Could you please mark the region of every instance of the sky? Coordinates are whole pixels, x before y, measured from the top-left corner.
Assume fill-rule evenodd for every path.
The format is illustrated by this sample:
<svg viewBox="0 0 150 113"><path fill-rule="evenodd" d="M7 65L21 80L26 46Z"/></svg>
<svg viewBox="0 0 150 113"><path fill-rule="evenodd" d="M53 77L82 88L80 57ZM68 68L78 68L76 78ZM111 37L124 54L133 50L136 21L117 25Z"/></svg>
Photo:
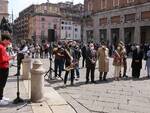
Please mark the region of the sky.
<svg viewBox="0 0 150 113"><path fill-rule="evenodd" d="M38 4L47 2L47 0L9 0L9 7L8 11L9 9L9 14L12 14L13 11L14 17L14 18L18 17L20 11L21 11L32 4ZM75 3L73 4L81 3L85 2L83 1L85 0L49 0L50 3L55 3L59 2L72 1Z"/></svg>

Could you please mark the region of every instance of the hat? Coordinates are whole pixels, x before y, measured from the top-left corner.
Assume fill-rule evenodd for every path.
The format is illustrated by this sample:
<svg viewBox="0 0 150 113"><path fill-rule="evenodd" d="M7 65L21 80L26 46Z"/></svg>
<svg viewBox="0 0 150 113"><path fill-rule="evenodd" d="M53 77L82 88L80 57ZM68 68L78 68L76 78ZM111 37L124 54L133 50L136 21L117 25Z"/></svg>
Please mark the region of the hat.
<svg viewBox="0 0 150 113"><path fill-rule="evenodd" d="M119 44L121 44L123 47L125 45L124 42L120 41Z"/></svg>

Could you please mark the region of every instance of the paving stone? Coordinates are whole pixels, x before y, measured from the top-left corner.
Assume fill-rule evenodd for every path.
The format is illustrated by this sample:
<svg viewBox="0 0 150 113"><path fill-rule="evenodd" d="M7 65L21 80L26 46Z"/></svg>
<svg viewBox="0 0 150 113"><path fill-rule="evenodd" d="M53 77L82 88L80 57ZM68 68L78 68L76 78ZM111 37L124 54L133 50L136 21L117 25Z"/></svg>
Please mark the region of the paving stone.
<svg viewBox="0 0 150 113"><path fill-rule="evenodd" d="M68 103L72 104L70 105L74 107L77 113L91 113L86 107L82 105L77 101L75 100L77 99L73 98L67 94L62 94L65 99L68 100Z"/></svg>
<svg viewBox="0 0 150 113"><path fill-rule="evenodd" d="M68 105L64 105L60 106L51 106L51 109L53 113L77 113Z"/></svg>
<svg viewBox="0 0 150 113"><path fill-rule="evenodd" d="M145 113L149 113L150 111L150 109L145 107L143 107L132 105L133 106L129 105L120 104L119 109L124 110L126 110L130 112L136 112Z"/></svg>
<svg viewBox="0 0 150 113"><path fill-rule="evenodd" d="M41 102L43 103L35 103L37 104L33 103L32 106L33 113L52 113L52 110L51 112L50 108L46 102Z"/></svg>

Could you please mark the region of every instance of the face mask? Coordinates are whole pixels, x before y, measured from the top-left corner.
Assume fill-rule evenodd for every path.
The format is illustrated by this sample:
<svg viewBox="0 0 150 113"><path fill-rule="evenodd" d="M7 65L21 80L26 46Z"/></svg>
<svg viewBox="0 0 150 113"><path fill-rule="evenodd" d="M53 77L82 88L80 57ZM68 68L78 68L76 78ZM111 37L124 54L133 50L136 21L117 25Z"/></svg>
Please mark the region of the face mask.
<svg viewBox="0 0 150 113"><path fill-rule="evenodd" d="M58 48L61 48L60 44L59 46L58 44Z"/></svg>
<svg viewBox="0 0 150 113"><path fill-rule="evenodd" d="M102 46L103 49L105 49L105 46Z"/></svg>
<svg viewBox="0 0 150 113"><path fill-rule="evenodd" d="M91 50L95 50L94 49L93 45L91 48L90 46Z"/></svg>
<svg viewBox="0 0 150 113"><path fill-rule="evenodd" d="M118 47L116 48L119 50L122 48Z"/></svg>

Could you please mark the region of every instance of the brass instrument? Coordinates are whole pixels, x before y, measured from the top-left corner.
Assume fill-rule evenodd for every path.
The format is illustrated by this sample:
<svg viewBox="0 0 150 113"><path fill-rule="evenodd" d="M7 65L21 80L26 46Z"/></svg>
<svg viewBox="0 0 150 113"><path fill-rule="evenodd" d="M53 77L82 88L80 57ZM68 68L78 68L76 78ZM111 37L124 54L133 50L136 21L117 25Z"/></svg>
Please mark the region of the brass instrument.
<svg viewBox="0 0 150 113"><path fill-rule="evenodd" d="M76 65L79 63L77 62L72 62L69 66L65 68L65 71L69 71L73 69L75 69Z"/></svg>
<svg viewBox="0 0 150 113"><path fill-rule="evenodd" d="M65 49L65 51L70 58L70 60L71 64L64 69L65 71L69 71L73 69L75 69L75 68L78 63L78 61L72 61L73 59L71 55L68 51L68 50Z"/></svg>

